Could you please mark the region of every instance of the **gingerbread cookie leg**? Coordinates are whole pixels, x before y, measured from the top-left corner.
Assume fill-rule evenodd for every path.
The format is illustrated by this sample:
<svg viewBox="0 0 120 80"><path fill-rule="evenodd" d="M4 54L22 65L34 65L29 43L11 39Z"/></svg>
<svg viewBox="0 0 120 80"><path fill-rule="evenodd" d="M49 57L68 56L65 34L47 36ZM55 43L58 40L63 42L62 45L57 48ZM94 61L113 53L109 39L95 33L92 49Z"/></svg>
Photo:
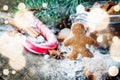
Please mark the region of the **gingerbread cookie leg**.
<svg viewBox="0 0 120 80"><path fill-rule="evenodd" d="M89 58L93 57L93 54L87 50L82 50L81 52L81 56L84 57L91 57Z"/></svg>
<svg viewBox="0 0 120 80"><path fill-rule="evenodd" d="M75 60L77 57L77 52L73 50L72 49L70 53L66 53L68 54L66 55L68 59L73 60Z"/></svg>

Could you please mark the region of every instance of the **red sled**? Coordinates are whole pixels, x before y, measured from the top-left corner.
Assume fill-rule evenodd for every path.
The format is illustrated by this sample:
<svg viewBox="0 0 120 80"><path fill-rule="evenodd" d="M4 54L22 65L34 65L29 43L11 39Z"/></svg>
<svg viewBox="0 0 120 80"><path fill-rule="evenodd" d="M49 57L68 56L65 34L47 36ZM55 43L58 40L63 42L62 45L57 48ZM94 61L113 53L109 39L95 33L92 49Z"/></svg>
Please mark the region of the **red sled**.
<svg viewBox="0 0 120 80"><path fill-rule="evenodd" d="M55 35L51 32L53 31L51 31L44 25L40 22L36 23L35 24L36 29L41 33L39 34L43 34L42 35L46 40L46 42L38 44L33 42L30 40L24 35L20 33L17 34L17 40L19 40L19 41L23 46L25 49L33 53L40 54L44 54L49 53L47 52L51 49L55 49L57 47L58 43L58 42Z"/></svg>

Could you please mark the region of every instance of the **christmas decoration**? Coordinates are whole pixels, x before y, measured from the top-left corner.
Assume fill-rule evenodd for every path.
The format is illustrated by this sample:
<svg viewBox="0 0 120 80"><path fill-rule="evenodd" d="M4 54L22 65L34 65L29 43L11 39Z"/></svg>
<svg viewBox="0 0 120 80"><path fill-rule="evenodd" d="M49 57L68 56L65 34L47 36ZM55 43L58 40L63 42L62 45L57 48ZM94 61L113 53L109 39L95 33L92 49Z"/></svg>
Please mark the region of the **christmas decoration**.
<svg viewBox="0 0 120 80"><path fill-rule="evenodd" d="M71 28L72 36L67 37L63 42L64 45L67 46L71 45L72 47L72 51L71 49L70 53L67 54L67 58L69 58L71 60L75 60L77 58L78 54L81 54L82 57L93 57L92 53L87 50L86 48L86 44L92 45L96 45L95 41L91 38L85 35L84 32L85 28L84 28L83 24L79 23L80 22L76 22L72 24Z"/></svg>
<svg viewBox="0 0 120 80"><path fill-rule="evenodd" d="M30 10L34 10L34 13L37 18L41 19L44 23L52 25L57 25L59 22L59 20L64 20L68 17L70 16L68 15L75 13L76 9L76 7L80 4L84 3L85 2L90 0L71 0L73 1L69 0L65 0L67 1L61 0L40 0L42 1L36 0L22 0L24 1L20 1L21 2L25 3L25 4L29 11ZM17 0L17 4L18 2L19 4L19 0Z"/></svg>
<svg viewBox="0 0 120 80"><path fill-rule="evenodd" d="M120 42L119 44L120 40L117 36L114 36L112 39L112 43L110 47L110 54L111 56L115 61L119 61L120 63Z"/></svg>
<svg viewBox="0 0 120 80"><path fill-rule="evenodd" d="M63 53L58 50L49 50L50 57L58 60L60 59L64 59L64 57Z"/></svg>
<svg viewBox="0 0 120 80"><path fill-rule="evenodd" d="M96 39L99 45L100 46L104 48L108 48L111 44L112 43L112 39L114 36L114 35L109 29L105 29L105 30L100 31L95 34L97 37L97 39Z"/></svg>
<svg viewBox="0 0 120 80"><path fill-rule="evenodd" d="M17 31L21 31L22 30L28 33L29 35L30 36L34 38L38 36L39 34L39 33L35 31L31 28L30 27L26 27L22 29L21 30L21 26L19 26L19 25L15 23L16 22L12 20L9 20L5 21L5 22L13 26Z"/></svg>
<svg viewBox="0 0 120 80"><path fill-rule="evenodd" d="M13 74L16 74L16 71L14 70L13 69L11 73Z"/></svg>
<svg viewBox="0 0 120 80"><path fill-rule="evenodd" d="M80 6L79 4L76 8L76 13L84 13L85 9L85 7L84 6L80 4Z"/></svg>
<svg viewBox="0 0 120 80"><path fill-rule="evenodd" d="M18 5L18 9L21 10L25 10L26 6L24 3L19 3Z"/></svg>
<svg viewBox="0 0 120 80"><path fill-rule="evenodd" d="M120 12L120 1L119 3L114 5L108 10L108 14L119 14Z"/></svg>
<svg viewBox="0 0 120 80"><path fill-rule="evenodd" d="M3 23L13 25L16 30L13 35L11 32L8 36L13 36L17 39L13 40L10 40L11 42L5 42L7 43L11 43L16 41L20 42L25 49L33 53L40 54L46 54L43 59L39 57L42 57L44 56L36 56L36 58L38 57L41 62L36 61L38 60L34 61L34 57L32 59L32 63L36 66L37 66L35 62L36 62L40 64L40 71L36 71L39 73L42 69L42 73L45 72L45 76L47 72L50 68L54 76L54 73L51 69L51 67L59 71L60 69L60 75L62 70L63 71L64 71L66 63L67 61L68 63L67 64L72 62L72 64L68 65L67 66L67 67L72 65L73 67L72 69L70 68L69 70L75 70L70 72L69 72L71 77L71 75L76 77L74 78L81 76L80 72L84 72L84 76L88 79L97 80L109 80L109 76L111 80L115 80L119 79L120 55L120 43L119 45L120 39L120 34L118 34L119 30L118 26L117 32L114 25L117 23L119 27L119 20L120 7L120 3L116 2L109 1L104 3L100 2L99 1L94 3L92 7L90 6L89 2L87 2L88 6L86 7L84 3L86 1L90 1L93 3L95 1L87 0L71 0L73 1L67 0L40 0L42 1L36 0L22 0L18 5L17 10L18 8L18 11L15 15L13 19L7 20ZM10 74L15 74L15 76L20 73L16 73L17 70L21 71L21 69L31 70L32 71L27 71L31 73L28 77L30 77L35 70L28 65L29 63L31 67L31 61L28 63L26 62L30 59L26 60L26 55L29 57L28 54L23 55L21 54L19 49L15 49L18 47L10 44L11 48L7 47L9 46L8 44L4 46L2 41L5 37L4 35L2 40L1 39L0 41L2 46L1 46L0 50L2 55L9 59L8 65L9 64L11 68L16 69L12 71L10 69ZM71 25L69 18L72 13L74 16L71 17L76 17L76 20L73 20L73 23L71 27L71 30L67 27ZM61 64L56 67L54 67L54 61L58 62L63 63L65 62L62 67L63 67L61 70ZM3 76L9 76L9 69L4 69L3 72ZM75 60L74 61L62 60L58 61L49 58L53 58L58 60L66 58L66 57L71 60ZM68 78L69 75L65 71L62 75ZM5 5L3 9L5 13L9 9ZM57 34L58 29L51 27L52 24L53 25L60 29L59 30L58 35ZM7 53L9 52L13 53L15 57L19 57L18 59L11 56L12 55ZM52 30L56 31L55 34L50 31ZM79 67L83 66L84 64L84 66L80 71ZM111 17L116 19L112 22ZM65 53L69 52L70 51L65 57L64 53ZM115 22L116 23L111 26L111 23L113 23ZM98 46L97 47L97 48L90 45ZM78 67L74 67L77 63ZM78 78L81 80L86 80L84 79L86 78L82 79ZM51 25L49 26L45 25L46 24ZM103 51L106 54L102 54ZM36 74L35 77L39 77ZM75 10L77 15L75 15L75 14ZM78 64L79 62L83 64ZM48 75L52 78L53 76L52 76ZM65 46L69 46L70 47L65 47ZM47 62L43 61L47 60ZM52 65L50 64L48 63L52 63ZM28 66L27 68L26 66L27 64ZM77 55L80 54L81 56ZM117 19L118 22L116 22ZM114 17L116 16L117 18ZM37 17L38 19L35 18ZM80 22L77 21L79 20ZM10 37L8 40L9 41ZM64 41L63 43L61 42Z"/></svg>
<svg viewBox="0 0 120 80"><path fill-rule="evenodd" d="M22 34L18 34L17 37L17 38L25 48L26 49L31 52L38 54L46 54L47 53L49 49L55 49L56 48L58 43L56 38L54 34L41 22L39 22L41 21L37 22L34 24L36 28L39 32L40 33L41 33L46 40L45 42L38 44L40 43L35 43L30 40L28 39L30 38L28 38Z"/></svg>
<svg viewBox="0 0 120 80"><path fill-rule="evenodd" d="M107 11L106 13L103 9L99 8L95 8L91 9L92 10L88 13L87 17L86 21L87 19L87 22L90 32L99 31L103 30L107 28L109 23L109 14L108 16Z"/></svg>
<svg viewBox="0 0 120 80"><path fill-rule="evenodd" d="M0 53L7 58L8 58L8 63L11 68L16 70L20 70L24 68L26 65L26 60L22 53L24 50L22 46L21 44L20 46L20 44L16 38L15 35L18 33L15 31L9 31L11 32L6 32L1 36L0 37L0 45L2 45L0 48ZM12 54L13 55L10 54L11 52Z"/></svg>
<svg viewBox="0 0 120 80"><path fill-rule="evenodd" d="M9 9L8 5L4 5L3 8L4 11L7 11Z"/></svg>
<svg viewBox="0 0 120 80"><path fill-rule="evenodd" d="M58 33L57 37L58 41L63 42L61 41L65 41L63 40L68 37L70 34L70 29L69 28L65 28L63 29Z"/></svg>
<svg viewBox="0 0 120 80"><path fill-rule="evenodd" d="M4 69L3 72L4 75L8 75L9 74L9 70L8 69Z"/></svg>
<svg viewBox="0 0 120 80"><path fill-rule="evenodd" d="M111 1L108 1L103 5L102 9L105 9L103 10L108 11L111 7L115 5L115 2Z"/></svg>
<svg viewBox="0 0 120 80"><path fill-rule="evenodd" d="M115 5L114 8L114 9L116 12L120 11L120 6L119 5Z"/></svg>
<svg viewBox="0 0 120 80"><path fill-rule="evenodd" d="M119 72L119 69L115 66L111 66L108 70L108 74L111 76L117 76Z"/></svg>
<svg viewBox="0 0 120 80"><path fill-rule="evenodd" d="M43 3L42 6L43 8L47 8L47 3Z"/></svg>
<svg viewBox="0 0 120 80"><path fill-rule="evenodd" d="M21 9L17 12L16 13L13 19L14 20L9 20L5 22L11 25L16 28L16 30L20 31L22 33L17 33L16 35L18 40L24 47L26 49L31 52L39 54L44 54L48 53L49 48L50 49L54 49L56 48L58 43L56 38L54 34L47 28L47 26L42 23L42 22L35 18L32 12L25 9L25 5L22 3L21 3L17 6ZM44 42L42 39L42 42L40 42L41 40L40 35L41 33L44 39ZM22 32L23 30L26 34L25 36ZM31 39L26 36L32 37L32 39Z"/></svg>

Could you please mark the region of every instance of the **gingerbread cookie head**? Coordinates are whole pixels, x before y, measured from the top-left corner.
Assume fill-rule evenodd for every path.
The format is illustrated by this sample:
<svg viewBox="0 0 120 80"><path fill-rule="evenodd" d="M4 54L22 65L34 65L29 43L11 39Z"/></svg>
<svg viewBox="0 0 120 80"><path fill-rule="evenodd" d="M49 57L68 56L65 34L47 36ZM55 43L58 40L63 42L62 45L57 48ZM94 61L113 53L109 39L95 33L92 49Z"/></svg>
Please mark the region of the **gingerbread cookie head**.
<svg viewBox="0 0 120 80"><path fill-rule="evenodd" d="M85 30L83 24L81 24L77 22L75 23L73 23L71 28L72 34L76 36L77 35L83 34L84 30Z"/></svg>

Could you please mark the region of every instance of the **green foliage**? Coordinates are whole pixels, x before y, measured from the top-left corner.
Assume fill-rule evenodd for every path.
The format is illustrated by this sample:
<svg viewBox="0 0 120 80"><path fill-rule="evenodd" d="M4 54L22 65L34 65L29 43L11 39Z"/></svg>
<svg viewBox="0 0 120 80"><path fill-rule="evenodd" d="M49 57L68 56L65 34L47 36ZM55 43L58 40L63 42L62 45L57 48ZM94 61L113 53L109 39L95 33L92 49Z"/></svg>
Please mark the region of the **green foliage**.
<svg viewBox="0 0 120 80"><path fill-rule="evenodd" d="M70 15L70 14L75 13L76 7L77 5L82 3L86 1L89 1L87 0L23 0L20 2L24 2L26 5L28 9L35 8L42 8L42 4L45 3L47 3L47 9L44 9L37 11L34 12L36 17L42 20L44 23L54 25L60 21L61 20L63 20ZM20 1L21 0L16 0L17 5Z"/></svg>
<svg viewBox="0 0 120 80"><path fill-rule="evenodd" d="M25 3L28 9L35 8L42 8L42 5L43 3L47 3L47 9L44 9L37 11L34 12L35 16L40 19L46 24L49 24L54 25L58 23L59 21L63 20L67 17L69 17L69 15L75 13L76 9L76 6L83 3L88 2L95 1L99 1L97 0L15 0L17 4L20 2L21 2Z"/></svg>

